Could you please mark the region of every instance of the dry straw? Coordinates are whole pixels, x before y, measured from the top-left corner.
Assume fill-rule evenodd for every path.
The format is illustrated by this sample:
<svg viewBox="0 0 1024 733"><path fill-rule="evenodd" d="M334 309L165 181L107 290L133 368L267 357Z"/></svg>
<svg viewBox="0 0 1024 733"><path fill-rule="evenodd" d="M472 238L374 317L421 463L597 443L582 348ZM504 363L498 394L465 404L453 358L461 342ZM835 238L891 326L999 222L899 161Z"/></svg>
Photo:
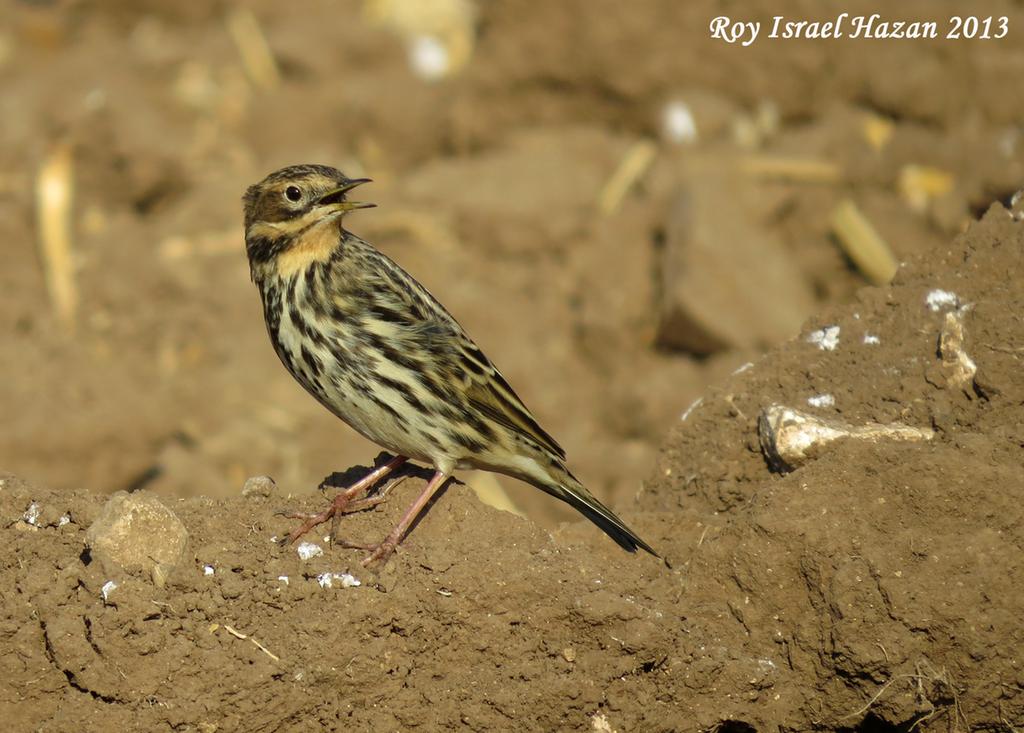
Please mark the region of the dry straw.
<svg viewBox="0 0 1024 733"><path fill-rule="evenodd" d="M852 200L845 200L838 205L832 216L832 227L843 249L857 267L873 285L882 285L889 283L896 273L898 265L897 261L889 246Z"/></svg>
<svg viewBox="0 0 1024 733"><path fill-rule="evenodd" d="M54 146L39 171L36 182L37 222L39 233L39 242L49 296L58 320L66 332L73 332L79 298L75 277L71 230L71 211L73 196L73 154L70 142L62 141Z"/></svg>

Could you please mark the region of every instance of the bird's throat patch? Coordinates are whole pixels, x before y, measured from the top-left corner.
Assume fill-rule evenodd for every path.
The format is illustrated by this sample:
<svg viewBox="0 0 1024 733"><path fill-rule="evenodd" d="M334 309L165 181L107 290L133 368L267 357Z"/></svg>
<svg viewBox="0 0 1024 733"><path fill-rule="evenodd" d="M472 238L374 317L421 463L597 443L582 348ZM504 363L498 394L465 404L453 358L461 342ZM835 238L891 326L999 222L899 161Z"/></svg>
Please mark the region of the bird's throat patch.
<svg viewBox="0 0 1024 733"><path fill-rule="evenodd" d="M301 273L314 263L327 261L338 246L341 239L335 216L315 224L298 234L288 248L277 256L275 266L278 275L283 278L289 278L297 273Z"/></svg>

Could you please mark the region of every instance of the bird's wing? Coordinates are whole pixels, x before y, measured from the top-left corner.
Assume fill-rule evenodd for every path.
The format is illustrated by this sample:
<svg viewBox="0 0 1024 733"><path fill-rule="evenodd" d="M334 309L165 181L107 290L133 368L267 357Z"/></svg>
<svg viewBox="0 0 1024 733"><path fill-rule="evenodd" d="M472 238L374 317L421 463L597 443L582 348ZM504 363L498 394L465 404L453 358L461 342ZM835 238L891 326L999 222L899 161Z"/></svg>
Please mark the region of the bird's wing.
<svg viewBox="0 0 1024 733"><path fill-rule="evenodd" d="M499 371L465 333L461 332L457 344L460 361L466 372L464 387L466 396L471 406L486 417L535 443L564 460L566 456L564 449L539 424Z"/></svg>
<svg viewBox="0 0 1024 733"><path fill-rule="evenodd" d="M447 372L444 376L452 385L460 384L468 404L483 417L506 428L564 460L566 451L540 425L499 371L468 335L452 315L418 282L398 265L381 253L376 252L384 266L390 268L392 281L397 275L399 288L376 288L375 303L369 307L377 316L403 322L407 334L413 332L426 350L447 356L437 366Z"/></svg>

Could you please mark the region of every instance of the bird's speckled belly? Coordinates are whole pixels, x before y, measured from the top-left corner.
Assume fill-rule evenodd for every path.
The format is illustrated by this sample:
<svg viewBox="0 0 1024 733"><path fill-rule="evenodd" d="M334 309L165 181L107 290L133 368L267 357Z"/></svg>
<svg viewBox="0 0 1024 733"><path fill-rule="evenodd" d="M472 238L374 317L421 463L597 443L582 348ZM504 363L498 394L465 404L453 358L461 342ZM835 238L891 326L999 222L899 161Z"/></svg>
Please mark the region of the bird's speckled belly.
<svg viewBox="0 0 1024 733"><path fill-rule="evenodd" d="M427 438L431 431L424 430L425 426L417 424L416 415L397 416L384 405L388 404L375 393L372 384L355 370L346 369L343 357L347 349L338 333L325 334L324 339L335 346L333 351L324 346L318 346L303 332L318 326L311 323L300 329L286 309L280 315L277 333L271 333L271 339L281 361L300 384L324 406L362 435L393 453L429 463L454 464L457 460L446 447L438 445ZM310 355L319 357L321 367L318 373L309 360ZM367 360L364 353L359 361Z"/></svg>

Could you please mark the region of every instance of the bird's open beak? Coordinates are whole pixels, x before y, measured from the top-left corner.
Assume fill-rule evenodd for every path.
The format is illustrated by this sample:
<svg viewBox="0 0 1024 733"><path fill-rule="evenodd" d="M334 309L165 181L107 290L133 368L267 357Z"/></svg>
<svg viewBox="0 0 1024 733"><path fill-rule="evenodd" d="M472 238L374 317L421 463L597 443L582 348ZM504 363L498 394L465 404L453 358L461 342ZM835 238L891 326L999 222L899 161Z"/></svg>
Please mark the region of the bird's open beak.
<svg viewBox="0 0 1024 733"><path fill-rule="evenodd" d="M341 186L335 189L329 191L320 196L317 200L318 206L329 206L333 209L339 211L347 211L366 208L371 208L377 205L373 203L349 201L345 200L345 196L349 191L358 186L367 183L372 179L363 178L361 179L351 179Z"/></svg>

